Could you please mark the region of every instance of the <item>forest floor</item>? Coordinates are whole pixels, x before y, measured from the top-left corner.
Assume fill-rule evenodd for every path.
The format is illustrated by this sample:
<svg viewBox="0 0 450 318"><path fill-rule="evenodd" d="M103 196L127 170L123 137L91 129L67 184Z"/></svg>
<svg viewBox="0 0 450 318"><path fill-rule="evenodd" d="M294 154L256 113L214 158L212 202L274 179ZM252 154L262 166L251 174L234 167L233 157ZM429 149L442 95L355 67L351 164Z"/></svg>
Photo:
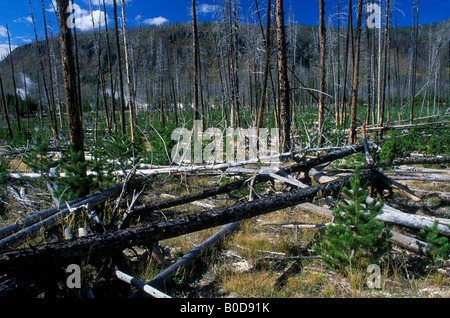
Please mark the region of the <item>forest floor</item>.
<svg viewBox="0 0 450 318"><path fill-rule="evenodd" d="M319 224L329 222L329 218L305 211L298 207L293 207L244 221L240 224L239 228L222 243L207 254L187 275L179 274L173 279L173 283L166 286L166 292L174 297L203 298L231 297L248 298L320 298L325 297L336 298L404 298L450 297L450 280L440 273L427 270L425 258L398 247L393 246L388 262L381 270L381 288L371 288L367 286L368 273L361 271L346 275L329 270L321 260L304 251L311 249L324 233L324 229L288 229L273 225L263 225L267 223L292 223ZM395 189L393 195L384 202L407 213L450 218L450 203L448 199L438 199L433 192L450 192L450 185L441 183L427 183L414 181L409 183L410 187L424 192L422 202L416 203ZM211 229L160 242L168 250L170 255L179 258L192 248L206 239L218 229ZM142 280L150 280L155 273L152 260L140 274L136 273ZM231 204L229 196L223 195L206 202L218 206ZM291 267L296 268L284 281L280 281L280 277ZM192 211L192 207L184 206L176 213L184 213ZM398 227L390 227L404 234L412 233ZM202 178L192 177L193 184L201 184ZM284 186L278 183L275 188L266 191L280 190ZM299 255L311 255L303 258L299 260ZM330 208L323 202L315 203ZM168 188L173 189L171 185L165 184ZM301 266L295 267L294 262ZM181 179L178 184L183 185ZM194 206L195 211L200 210ZM151 201L151 196L146 198Z"/></svg>
<svg viewBox="0 0 450 318"><path fill-rule="evenodd" d="M279 224L304 224L313 225L330 223L330 216L310 211L300 205L241 221L237 229L200 259L193 268L175 275L162 291L175 298L226 298L230 297L253 298L424 298L432 297L450 298L450 278L435 270L426 269L431 259L394 245L386 260L379 267L380 285L370 289L368 282L372 272L359 269L351 269L346 273L332 271L312 250L325 237L325 227L284 227ZM128 263L127 268L120 269L143 282L147 282L218 231L220 227L197 232L158 242L162 257L157 255L147 246L134 246L126 250L124 254ZM17 221L29 214L49 208L55 204L47 182L42 178L23 178L10 180L0 187L0 228ZM246 177L239 175L232 177L218 174L184 173L156 175L153 179L137 177L139 185L146 185L135 206L164 200L171 196L177 198ZM421 199L418 203L394 187L392 194L383 199L386 204L406 213L450 219L450 183L443 181L422 181L400 179L401 183L408 186ZM154 211L148 222L164 221L176 217L208 210L212 207L228 207L240 202L246 202L250 200L249 189L245 188L226 194L217 195L212 198L163 210ZM107 298L128 297L138 290L114 278L106 278L88 265L83 271L83 283L90 286L95 296ZM443 165L427 167L427 172L422 174L423 165L407 165L410 175L403 170L401 174L384 169L385 175L398 176L426 177L435 176L450 178L450 164ZM257 183L254 188L254 197L270 197L294 189L287 184L277 181ZM325 169L331 175L336 176L354 172L344 165L352 166L365 158L363 153L361 158L344 159L334 163ZM387 224L388 228L412 237L421 238L418 230ZM22 247L39 246L49 242L49 235L43 233L36 238L25 243ZM75 292L59 283L59 297L85 297L81 292ZM9 164L18 172L26 172L22 155L16 155ZM99 207L103 217L107 217L117 203L115 199ZM132 190L121 201L121 211L126 210L132 199ZM320 198L311 204L333 210L329 201ZM46 297L45 292L38 293L36 297ZM447 144L438 140L435 145L441 146ZM4 277L0 272L0 287ZM247 164L246 168L257 168ZM143 188L135 188L137 193ZM411 140L418 139L412 135Z"/></svg>

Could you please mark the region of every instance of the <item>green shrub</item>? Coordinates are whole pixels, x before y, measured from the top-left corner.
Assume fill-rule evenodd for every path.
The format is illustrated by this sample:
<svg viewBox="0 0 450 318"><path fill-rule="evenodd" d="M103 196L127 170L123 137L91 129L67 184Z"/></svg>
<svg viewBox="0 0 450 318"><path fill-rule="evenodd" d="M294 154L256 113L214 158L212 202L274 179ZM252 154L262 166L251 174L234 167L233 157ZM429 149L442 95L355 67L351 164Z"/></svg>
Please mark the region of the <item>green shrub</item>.
<svg viewBox="0 0 450 318"><path fill-rule="evenodd" d="M62 201L69 200L73 200L88 195L94 187L93 176L85 174L89 163L81 160L81 152L76 152L71 144L65 156L58 161L61 167L56 182L58 189L55 194L60 197L61 197ZM61 176L61 169L66 174L65 178Z"/></svg>
<svg viewBox="0 0 450 318"><path fill-rule="evenodd" d="M2 185L2 186L7 184L9 176L9 170L8 172L9 166L8 161L0 157L0 185Z"/></svg>
<svg viewBox="0 0 450 318"><path fill-rule="evenodd" d="M425 239L426 243L430 246L430 252L433 263L437 264L441 263L450 259L450 242L448 238L440 235L440 231L438 228L439 224L439 220L436 220L431 228L425 226L425 230L422 229L420 232L421 236ZM450 230L450 225L448 225L448 226Z"/></svg>

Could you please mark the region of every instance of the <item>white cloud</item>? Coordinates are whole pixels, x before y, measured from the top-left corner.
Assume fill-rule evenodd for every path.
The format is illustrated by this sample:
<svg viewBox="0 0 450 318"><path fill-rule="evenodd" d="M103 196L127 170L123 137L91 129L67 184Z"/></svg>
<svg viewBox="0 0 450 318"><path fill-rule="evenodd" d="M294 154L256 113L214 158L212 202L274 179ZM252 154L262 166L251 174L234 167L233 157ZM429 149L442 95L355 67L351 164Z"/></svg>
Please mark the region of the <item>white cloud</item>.
<svg viewBox="0 0 450 318"><path fill-rule="evenodd" d="M68 25L71 29L73 26L73 18L75 18L75 24L76 28L82 31L87 31L92 30L93 26L93 20L94 22L96 30L99 26L104 25L105 13L100 10L94 10L91 15L90 11L81 8L78 4L74 3L74 10L68 9L73 11L68 19ZM72 8L71 3L69 8ZM106 18L108 18L107 16L106 14Z"/></svg>
<svg viewBox="0 0 450 318"><path fill-rule="evenodd" d="M12 22L21 23L31 23L33 22L31 16L27 16L29 17L24 17L17 19L16 19Z"/></svg>
<svg viewBox="0 0 450 318"><path fill-rule="evenodd" d="M0 25L0 37L6 37L8 36L8 32L6 28L5 27Z"/></svg>
<svg viewBox="0 0 450 318"><path fill-rule="evenodd" d="M85 31L92 30L93 26L93 22L94 22L95 28L98 29L98 27L104 25L105 14L102 10L96 10L92 12L92 16L89 12L87 15L76 16L75 20L75 24L76 28L82 30L80 31Z"/></svg>
<svg viewBox="0 0 450 318"><path fill-rule="evenodd" d="M202 4L197 7L197 12L200 14L210 14L215 12L216 10L216 5L204 4Z"/></svg>
<svg viewBox="0 0 450 318"><path fill-rule="evenodd" d="M165 23L169 22L169 20L168 19L161 16L160 17L150 18L144 20L143 23L147 25L155 25L159 26Z"/></svg>
<svg viewBox="0 0 450 318"><path fill-rule="evenodd" d="M9 45L7 44L0 44L0 61L6 58L9 54ZM19 46L16 45L11 45L11 49L13 50Z"/></svg>

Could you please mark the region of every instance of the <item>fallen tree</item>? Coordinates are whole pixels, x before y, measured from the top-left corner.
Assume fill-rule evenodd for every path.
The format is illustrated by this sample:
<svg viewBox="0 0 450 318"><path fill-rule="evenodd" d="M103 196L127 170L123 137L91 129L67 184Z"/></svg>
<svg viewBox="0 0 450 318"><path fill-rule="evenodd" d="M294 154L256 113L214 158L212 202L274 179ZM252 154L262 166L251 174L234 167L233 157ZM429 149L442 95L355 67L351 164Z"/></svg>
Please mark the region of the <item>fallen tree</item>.
<svg viewBox="0 0 450 318"><path fill-rule="evenodd" d="M91 208L99 205L105 202L110 198L120 193L123 186L122 184L118 184L100 193L75 201L72 206L68 204L53 208L37 213L18 222L13 223L1 229L0 230L0 234L2 238L0 241L0 251L16 247L36 236L43 230L47 231L53 228L74 210L80 207L89 205Z"/></svg>
<svg viewBox="0 0 450 318"><path fill-rule="evenodd" d="M129 226L131 220L143 216L149 215L155 211L193 202L199 200L241 189L247 182L247 180L239 180L228 184L208 189L192 194L171 200L160 201L135 207L130 213L128 213L122 223L121 228L125 228ZM355 146L331 152L313 159L306 160L279 170L285 174L291 174L299 172L304 172L306 173L311 169L319 165L334 161L364 150L363 145L357 145ZM254 183L270 180L273 176L256 174Z"/></svg>
<svg viewBox="0 0 450 318"><path fill-rule="evenodd" d="M226 224L287 208L306 202L310 202L319 197L338 194L343 186L350 186L349 178L343 178L330 182L308 188L282 194L265 199L261 199L224 208L218 208L210 211L184 216L162 222L148 224L123 230L112 231L101 234L84 237L71 241L6 252L0 255L0 272L5 273L42 268L65 266L72 263L79 263L81 259L90 255L98 256L107 255L114 251L119 251L131 246L146 244ZM372 172L366 171L361 174L361 183L374 182L376 178Z"/></svg>
<svg viewBox="0 0 450 318"><path fill-rule="evenodd" d="M400 225L411 228L418 229L425 229L426 227L431 228L436 220L438 220L439 224L438 228L443 235L450 236L450 230L447 225L450 224L450 219L437 218L417 215L409 214L401 211L390 206L385 204L383 208L383 213L377 216L376 220L384 222L389 223ZM311 169L311 176L318 182L329 182L333 180L333 178L324 175L315 169ZM375 199L368 197L366 202L372 203ZM381 173L378 172L373 173L377 176ZM377 181L381 178L377 177Z"/></svg>

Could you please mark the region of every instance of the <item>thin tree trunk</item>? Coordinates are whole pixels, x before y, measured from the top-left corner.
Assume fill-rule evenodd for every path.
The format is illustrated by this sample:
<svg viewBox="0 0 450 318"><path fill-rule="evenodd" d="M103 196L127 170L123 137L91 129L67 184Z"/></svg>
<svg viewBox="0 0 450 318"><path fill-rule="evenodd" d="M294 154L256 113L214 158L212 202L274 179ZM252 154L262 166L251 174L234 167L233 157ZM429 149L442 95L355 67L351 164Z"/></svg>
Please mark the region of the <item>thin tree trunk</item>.
<svg viewBox="0 0 450 318"><path fill-rule="evenodd" d="M287 71L287 58L286 45L285 32L284 9L284 5L283 0L277 0L276 3L277 29L277 45L278 59L280 94L280 124L281 132L280 132L282 152L289 152L291 148L290 131L291 120L290 117L290 96L289 81Z"/></svg>
<svg viewBox="0 0 450 318"><path fill-rule="evenodd" d="M129 99L128 104L129 104L130 128L131 141L134 142L134 110L133 95L133 91L130 70L130 66L128 50L128 46L126 34L126 25L125 6L125 2L126 1L122 0L121 4L122 14L122 30L124 42L125 62L125 66L127 79L127 83L129 95Z"/></svg>
<svg viewBox="0 0 450 318"><path fill-rule="evenodd" d="M199 106L199 75L198 62L199 48L197 22L196 4L196 0L192 0L192 5L193 27L193 54L192 58L193 68L193 96L194 100L193 102L194 120L198 120L202 119L203 115L200 107Z"/></svg>
<svg viewBox="0 0 450 318"><path fill-rule="evenodd" d="M2 108L4 117L7 123L9 135L11 140L13 139L13 133L11 127L8 113L7 104L4 92L4 90L2 78L0 73L0 82L1 96Z"/></svg>
<svg viewBox="0 0 450 318"><path fill-rule="evenodd" d="M410 123L413 124L414 114L414 109L416 89L416 79L417 67L418 45L418 32L419 10L419 0L415 0L414 7L415 11L414 12L414 28L413 43L412 60L412 64L411 69L412 67L411 80L411 98L410 119Z"/></svg>
<svg viewBox="0 0 450 318"><path fill-rule="evenodd" d="M76 17L74 4L74 0L71 0L72 7L73 21L73 29L75 48L75 62L77 74L76 73L77 87L77 94L78 102L80 109L80 113L82 117L83 114L82 103L81 84L80 77L79 56L78 44L76 28ZM89 3L90 7L91 7L90 1ZM91 10L90 9L92 15L92 8ZM95 29L94 27L94 31L95 33Z"/></svg>
<svg viewBox="0 0 450 318"><path fill-rule="evenodd" d="M42 74L44 87L48 104L50 120L50 122L52 129L53 135L56 142L57 139L57 132L54 127L52 119L51 102L49 94L45 75L43 59L41 54L41 50L39 45L39 41L36 29L35 21L33 12L31 4L31 0L29 0L30 12L35 36L36 44L39 60L39 67L37 71L37 72ZM41 122L43 122L42 113L42 104L41 107ZM39 76L38 78L38 87L40 85ZM41 92L39 87L39 94L39 96Z"/></svg>
<svg viewBox="0 0 450 318"><path fill-rule="evenodd" d="M271 0L268 0L266 16L267 19L266 24L266 32L264 37L264 31L263 31L261 19L259 13L257 0L255 0L255 4L258 12L258 17L261 28L261 31L266 42L266 55L264 67L263 84L259 108L258 111L258 116L256 121L257 125L257 136L259 136L259 131L262 127L262 125L264 118L264 112L266 101L268 84L268 80L270 68L270 63L272 52L273 41L275 33L271 31Z"/></svg>
<svg viewBox="0 0 450 318"><path fill-rule="evenodd" d="M326 51L326 47L325 38L326 34L325 23L325 0L319 0L319 24L320 46L320 91L322 92L319 96L319 114L318 118L319 122L319 132L318 147L321 147L323 140L324 114L324 107L325 97L323 93L325 90L326 83L325 82L325 73Z"/></svg>
<svg viewBox="0 0 450 318"><path fill-rule="evenodd" d="M49 69L49 73L50 79L49 78L50 89L51 103L49 103L50 116L52 125L52 128L54 132L55 142L58 142L57 135L58 137L58 130L56 118L56 107L54 91L52 76L52 66L50 54L50 45L48 37L48 33L47 26L45 9L44 0L41 1L43 19L45 35L46 43L47 55L49 66L48 64Z"/></svg>
<svg viewBox="0 0 450 318"><path fill-rule="evenodd" d="M386 22L384 33L384 41L383 45L384 45L382 73L381 85L380 90L381 90L380 95L378 121L378 125L383 125L385 120L384 121L385 107L386 91L387 69L387 60L389 41L388 37L388 33L390 26L389 18L390 10L390 0L386 0L386 5L385 24ZM380 131L380 138L382 138L382 131Z"/></svg>
<svg viewBox="0 0 450 318"><path fill-rule="evenodd" d="M108 61L109 72L110 86L111 94L110 92L111 102L111 124L116 131L117 127L115 113L115 95L113 79L112 68L112 62L110 44L107 15L106 14L104 15L105 19L104 18L105 26L107 55ZM103 0L103 8L105 13L107 12L106 7L105 0Z"/></svg>
<svg viewBox="0 0 450 318"><path fill-rule="evenodd" d="M336 96L335 105L336 103L335 112L335 123L336 129L339 125L340 107L339 108L340 96L340 88L341 64L340 43L340 0L337 0L337 49L336 47L337 53L337 83Z"/></svg>
<svg viewBox="0 0 450 318"><path fill-rule="evenodd" d="M345 118L345 111L346 113L345 107L346 99L347 91L346 93L347 87L348 65L349 56L348 58L349 53L350 37L352 37L353 32L352 29L352 2L353 1L349 0L348 4L347 31L346 44L344 62L344 67L343 90L343 94L340 112L340 118L339 122L341 126L344 124Z"/></svg>
<svg viewBox="0 0 450 318"><path fill-rule="evenodd" d="M68 0L57 0L57 12L59 31L59 38L61 54L61 61L63 73L67 118L68 116L68 122L69 138L74 150L81 155L79 159L81 162L85 162L84 149L84 135L82 119L80 114L76 89L76 84L75 67L73 53L73 41L71 31L66 22L70 15L67 11L69 4ZM81 176L86 175L85 167L81 172Z"/></svg>
<svg viewBox="0 0 450 318"><path fill-rule="evenodd" d="M125 109L125 102L123 82L121 52L119 34L118 18L117 13L117 1L113 0L114 21L115 25L115 39L116 43L117 65L118 70L119 92L120 117L121 127L121 131L123 135L126 135Z"/></svg>
<svg viewBox="0 0 450 318"><path fill-rule="evenodd" d="M15 108L17 119L18 129L20 133L21 131L21 122L19 110L19 106L17 92L15 77L14 63L11 45L10 34L8 24L6 24L7 33L9 46L9 53L11 70L12 74L12 78L14 93Z"/></svg>
<svg viewBox="0 0 450 318"><path fill-rule="evenodd" d="M362 0L358 0L357 11L356 31L355 46L355 53L353 75L352 102L351 107L350 130L350 143L355 144L357 139L356 130L357 103L358 94L359 78L360 49L361 32L362 16Z"/></svg>

